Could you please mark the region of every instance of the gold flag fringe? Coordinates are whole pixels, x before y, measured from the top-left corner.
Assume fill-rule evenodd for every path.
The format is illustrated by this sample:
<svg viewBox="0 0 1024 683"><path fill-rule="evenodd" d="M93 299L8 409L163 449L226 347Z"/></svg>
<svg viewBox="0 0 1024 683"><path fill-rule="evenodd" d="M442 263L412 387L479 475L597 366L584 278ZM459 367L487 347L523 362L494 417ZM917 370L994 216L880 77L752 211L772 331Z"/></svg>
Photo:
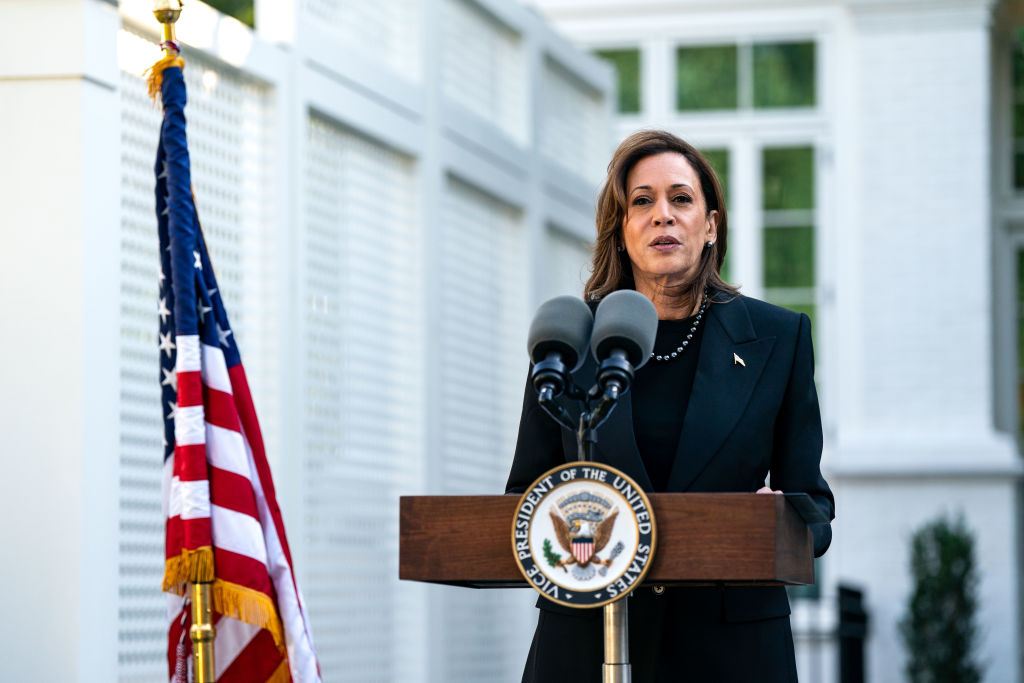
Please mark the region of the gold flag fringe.
<svg viewBox="0 0 1024 683"><path fill-rule="evenodd" d="M281 662L277 668L266 681L266 683L291 683L291 680L287 657L285 657Z"/></svg>
<svg viewBox="0 0 1024 683"><path fill-rule="evenodd" d="M184 70L185 63L184 59L175 54L166 54L163 58L159 60L144 72L143 76L146 80L148 93L151 98L156 101L161 89L163 71L167 68L176 66Z"/></svg>
<svg viewBox="0 0 1024 683"><path fill-rule="evenodd" d="M213 550L211 546L203 546L194 550L183 550L179 556L167 559L165 563L165 570L163 582L163 590L175 593L179 595L184 595L186 583L203 582L211 582L215 578Z"/></svg>
<svg viewBox="0 0 1024 683"><path fill-rule="evenodd" d="M270 597L263 593L234 583L215 579L212 588L213 610L224 615L269 630L279 650L285 653L285 642L282 623L279 618L274 604Z"/></svg>

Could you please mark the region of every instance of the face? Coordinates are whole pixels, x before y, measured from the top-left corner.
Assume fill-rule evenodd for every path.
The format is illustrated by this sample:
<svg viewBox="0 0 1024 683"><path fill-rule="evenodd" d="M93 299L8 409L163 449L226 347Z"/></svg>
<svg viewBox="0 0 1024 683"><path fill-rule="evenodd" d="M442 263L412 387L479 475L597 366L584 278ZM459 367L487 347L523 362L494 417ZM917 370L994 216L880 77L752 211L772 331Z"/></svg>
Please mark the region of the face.
<svg viewBox="0 0 1024 683"><path fill-rule="evenodd" d="M626 179L627 209L622 228L623 243L632 265L637 290L649 296L667 286L685 283L694 276L706 242L716 240L718 211L708 213L698 174L685 157L675 152L667 152L643 158L631 169Z"/></svg>

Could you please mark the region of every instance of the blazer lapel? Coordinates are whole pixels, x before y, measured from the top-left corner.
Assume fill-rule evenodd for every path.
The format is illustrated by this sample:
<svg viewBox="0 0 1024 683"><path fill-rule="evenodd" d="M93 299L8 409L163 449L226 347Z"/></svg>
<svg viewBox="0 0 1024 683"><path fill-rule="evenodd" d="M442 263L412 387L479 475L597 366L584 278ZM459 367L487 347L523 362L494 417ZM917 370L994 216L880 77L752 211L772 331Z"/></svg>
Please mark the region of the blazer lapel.
<svg viewBox="0 0 1024 683"><path fill-rule="evenodd" d="M743 300L738 298L728 302L711 305L706 323L697 369L675 460L668 480L668 491L685 492L720 448L746 409L755 386L765 367L775 342L774 336L757 339Z"/></svg>

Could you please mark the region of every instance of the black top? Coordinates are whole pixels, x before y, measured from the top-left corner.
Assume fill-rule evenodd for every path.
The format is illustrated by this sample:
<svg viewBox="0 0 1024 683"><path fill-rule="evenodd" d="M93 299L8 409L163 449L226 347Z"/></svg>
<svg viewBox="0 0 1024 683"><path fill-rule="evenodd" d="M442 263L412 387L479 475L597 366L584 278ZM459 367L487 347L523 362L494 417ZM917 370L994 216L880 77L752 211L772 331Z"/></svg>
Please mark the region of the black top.
<svg viewBox="0 0 1024 683"><path fill-rule="evenodd" d="M657 361L653 358L637 371L631 390L634 433L639 452L652 483L654 492L666 492L670 472L676 456L683 424L694 381L705 320L702 319L685 350L677 357L668 361ZM693 316L679 320L659 320L654 349L656 355L671 354L687 336L697 317Z"/></svg>

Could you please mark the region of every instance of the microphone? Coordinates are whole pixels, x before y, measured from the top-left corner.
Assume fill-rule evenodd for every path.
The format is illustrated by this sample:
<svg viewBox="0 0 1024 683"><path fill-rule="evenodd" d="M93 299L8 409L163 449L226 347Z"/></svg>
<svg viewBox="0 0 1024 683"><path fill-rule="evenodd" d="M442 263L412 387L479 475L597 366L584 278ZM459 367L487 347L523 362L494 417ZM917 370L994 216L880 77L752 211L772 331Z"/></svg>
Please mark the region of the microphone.
<svg viewBox="0 0 1024 683"><path fill-rule="evenodd" d="M597 376L598 385L614 399L628 390L634 376L634 370L644 366L653 350L658 324L657 310L648 298L633 290L619 290L610 294L601 301L596 311L591 342L591 350L599 365Z"/></svg>
<svg viewBox="0 0 1024 683"><path fill-rule="evenodd" d="M540 395L542 402L561 395L565 390L570 374L582 365L594 320L591 310L581 299L571 296L560 296L547 301L539 307L529 329L527 346L534 365L531 374L534 386Z"/></svg>

